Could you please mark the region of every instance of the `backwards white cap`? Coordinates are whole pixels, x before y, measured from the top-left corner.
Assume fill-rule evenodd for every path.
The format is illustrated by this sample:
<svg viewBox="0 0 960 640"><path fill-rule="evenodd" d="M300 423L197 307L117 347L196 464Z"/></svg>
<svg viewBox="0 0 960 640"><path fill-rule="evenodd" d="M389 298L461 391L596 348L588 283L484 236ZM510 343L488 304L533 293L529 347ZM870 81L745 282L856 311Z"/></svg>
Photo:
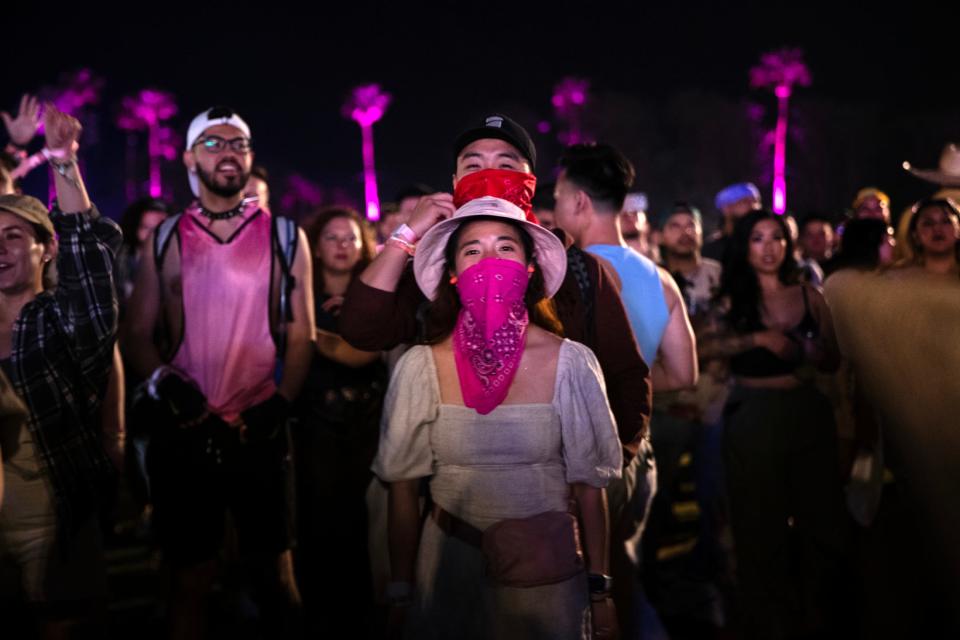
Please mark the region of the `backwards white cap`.
<svg viewBox="0 0 960 640"><path fill-rule="evenodd" d="M241 131L247 138L251 137L250 128L244 120L229 107L213 107L206 110L194 118L188 128L186 144L186 149L191 149L197 141L208 128L217 125L230 125ZM199 196L199 184L197 174L191 170L188 174L189 183L194 196Z"/></svg>

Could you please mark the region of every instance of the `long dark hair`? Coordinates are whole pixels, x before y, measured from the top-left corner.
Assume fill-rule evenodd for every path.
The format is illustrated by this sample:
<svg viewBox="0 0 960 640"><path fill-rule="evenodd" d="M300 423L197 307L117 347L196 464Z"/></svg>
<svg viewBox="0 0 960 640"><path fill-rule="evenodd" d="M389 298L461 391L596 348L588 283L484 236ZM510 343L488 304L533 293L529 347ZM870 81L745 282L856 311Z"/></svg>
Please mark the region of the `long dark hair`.
<svg viewBox="0 0 960 640"><path fill-rule="evenodd" d="M879 267L879 248L889 230L887 223L883 220L875 218L862 218L848 221L844 226L841 242L841 247L833 262L831 273L844 269L856 269L871 270Z"/></svg>
<svg viewBox="0 0 960 640"><path fill-rule="evenodd" d="M760 309L761 299L760 285L755 271L749 262L750 238L755 226L764 219L775 222L781 231L786 243L785 257L778 271L778 279L784 284L796 284L799 280L799 272L794 255L793 242L784 218L769 211L757 210L748 213L737 221L726 253L718 295L729 298L730 305L728 319L736 331L752 331L762 326Z"/></svg>
<svg viewBox="0 0 960 640"><path fill-rule="evenodd" d="M563 336L563 327L557 315L553 301L546 296L543 275L535 257L533 240L520 224L511 220L497 217L477 216L462 224L451 234L444 251L445 264L444 273L454 271L456 248L463 231L475 221L490 220L507 224L516 229L521 240L528 263L532 263L535 269L529 281L524 300L528 313L530 322L559 336ZM426 343L433 344L441 342L450 335L454 328L461 308L461 303L456 287L446 278L441 278L437 288L437 296L429 305L426 313L424 337Z"/></svg>
<svg viewBox="0 0 960 640"><path fill-rule="evenodd" d="M121 217L120 226L123 236L123 241L132 256L139 247L138 231L144 215L147 211L157 211L169 216L170 208L165 201L151 197L144 197L133 202L125 209Z"/></svg>
<svg viewBox="0 0 960 640"><path fill-rule="evenodd" d="M325 286L323 267L319 259L315 258L319 241L324 229L331 220L338 218L345 218L356 223L360 231L361 242L360 257L351 274L351 279L359 274L372 262L376 255L376 246L372 230L369 225L356 210L348 207L331 206L319 210L311 220L305 231L311 251L315 298L319 299L324 294Z"/></svg>

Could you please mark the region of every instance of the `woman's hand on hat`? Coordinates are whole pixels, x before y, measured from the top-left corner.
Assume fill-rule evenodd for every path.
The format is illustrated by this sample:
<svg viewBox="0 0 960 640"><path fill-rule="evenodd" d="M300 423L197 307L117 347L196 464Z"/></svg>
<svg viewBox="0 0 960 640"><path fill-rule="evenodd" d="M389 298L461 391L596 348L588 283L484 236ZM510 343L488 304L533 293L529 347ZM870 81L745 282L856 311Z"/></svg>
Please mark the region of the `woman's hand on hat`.
<svg viewBox="0 0 960 640"><path fill-rule="evenodd" d="M39 126L40 118L40 105L37 98L28 94L24 94L21 99L17 115L14 119L8 112L0 112L0 117L3 121L12 142L19 147L24 147L33 139Z"/></svg>
<svg viewBox="0 0 960 640"><path fill-rule="evenodd" d="M82 126L77 119L61 111L51 103L46 103L43 116L47 149L56 152L60 152L67 156L72 156L79 147L78 139L82 131Z"/></svg>
<svg viewBox="0 0 960 640"><path fill-rule="evenodd" d="M452 216L456 209L452 194L446 193L436 193L421 197L413 211L407 224L417 235L419 240L434 225Z"/></svg>

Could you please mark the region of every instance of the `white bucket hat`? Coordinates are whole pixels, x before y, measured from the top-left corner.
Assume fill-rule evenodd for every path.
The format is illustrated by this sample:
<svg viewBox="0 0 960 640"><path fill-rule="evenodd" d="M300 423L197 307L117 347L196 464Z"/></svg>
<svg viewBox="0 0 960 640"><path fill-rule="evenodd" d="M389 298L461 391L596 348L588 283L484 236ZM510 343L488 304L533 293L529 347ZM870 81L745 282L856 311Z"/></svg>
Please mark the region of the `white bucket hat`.
<svg viewBox="0 0 960 640"><path fill-rule="evenodd" d="M456 210L452 217L437 224L427 231L417 244L414 260L414 272L418 285L426 297L431 300L435 300L440 280L450 277L445 268L445 250L451 236L460 225L475 217L502 218L519 223L533 240L536 261L543 275L546 295L550 298L558 291L565 276L567 263L565 248L559 239L543 227L528 221L523 211L511 202L491 196L473 199Z"/></svg>

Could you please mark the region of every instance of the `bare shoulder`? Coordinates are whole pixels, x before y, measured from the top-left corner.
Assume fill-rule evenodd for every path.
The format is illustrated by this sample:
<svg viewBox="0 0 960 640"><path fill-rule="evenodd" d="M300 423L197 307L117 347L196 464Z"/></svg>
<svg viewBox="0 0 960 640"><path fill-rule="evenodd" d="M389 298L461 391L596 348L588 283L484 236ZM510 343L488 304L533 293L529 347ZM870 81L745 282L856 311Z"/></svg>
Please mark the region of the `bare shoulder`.
<svg viewBox="0 0 960 640"><path fill-rule="evenodd" d="M807 284L803 284L804 290L810 305L817 321L822 324L825 319L829 319L831 315L830 309L827 301L821 289Z"/></svg>
<svg viewBox="0 0 960 640"><path fill-rule="evenodd" d="M563 343L563 339L555 334L531 323L527 330L527 348L540 350L545 354L554 353L558 353Z"/></svg>
<svg viewBox="0 0 960 640"><path fill-rule="evenodd" d="M667 270L657 265L657 271L661 282L665 300L669 309L672 311L678 303L682 301L680 290L674 279Z"/></svg>
<svg viewBox="0 0 960 640"><path fill-rule="evenodd" d="M418 348L429 349L432 354L436 357L438 356L443 357L449 355L452 357L453 351L453 346L452 336L449 336L440 342L428 345L415 345L408 350L408 352Z"/></svg>
<svg viewBox="0 0 960 640"><path fill-rule="evenodd" d="M798 295L806 295L807 298L811 305L825 305L825 299L823 295L822 289L811 284L805 282L796 287Z"/></svg>
<svg viewBox="0 0 960 640"><path fill-rule="evenodd" d="M312 265L310 246L304 229L298 226L297 229L297 250L292 267L295 272L300 272L308 270Z"/></svg>

